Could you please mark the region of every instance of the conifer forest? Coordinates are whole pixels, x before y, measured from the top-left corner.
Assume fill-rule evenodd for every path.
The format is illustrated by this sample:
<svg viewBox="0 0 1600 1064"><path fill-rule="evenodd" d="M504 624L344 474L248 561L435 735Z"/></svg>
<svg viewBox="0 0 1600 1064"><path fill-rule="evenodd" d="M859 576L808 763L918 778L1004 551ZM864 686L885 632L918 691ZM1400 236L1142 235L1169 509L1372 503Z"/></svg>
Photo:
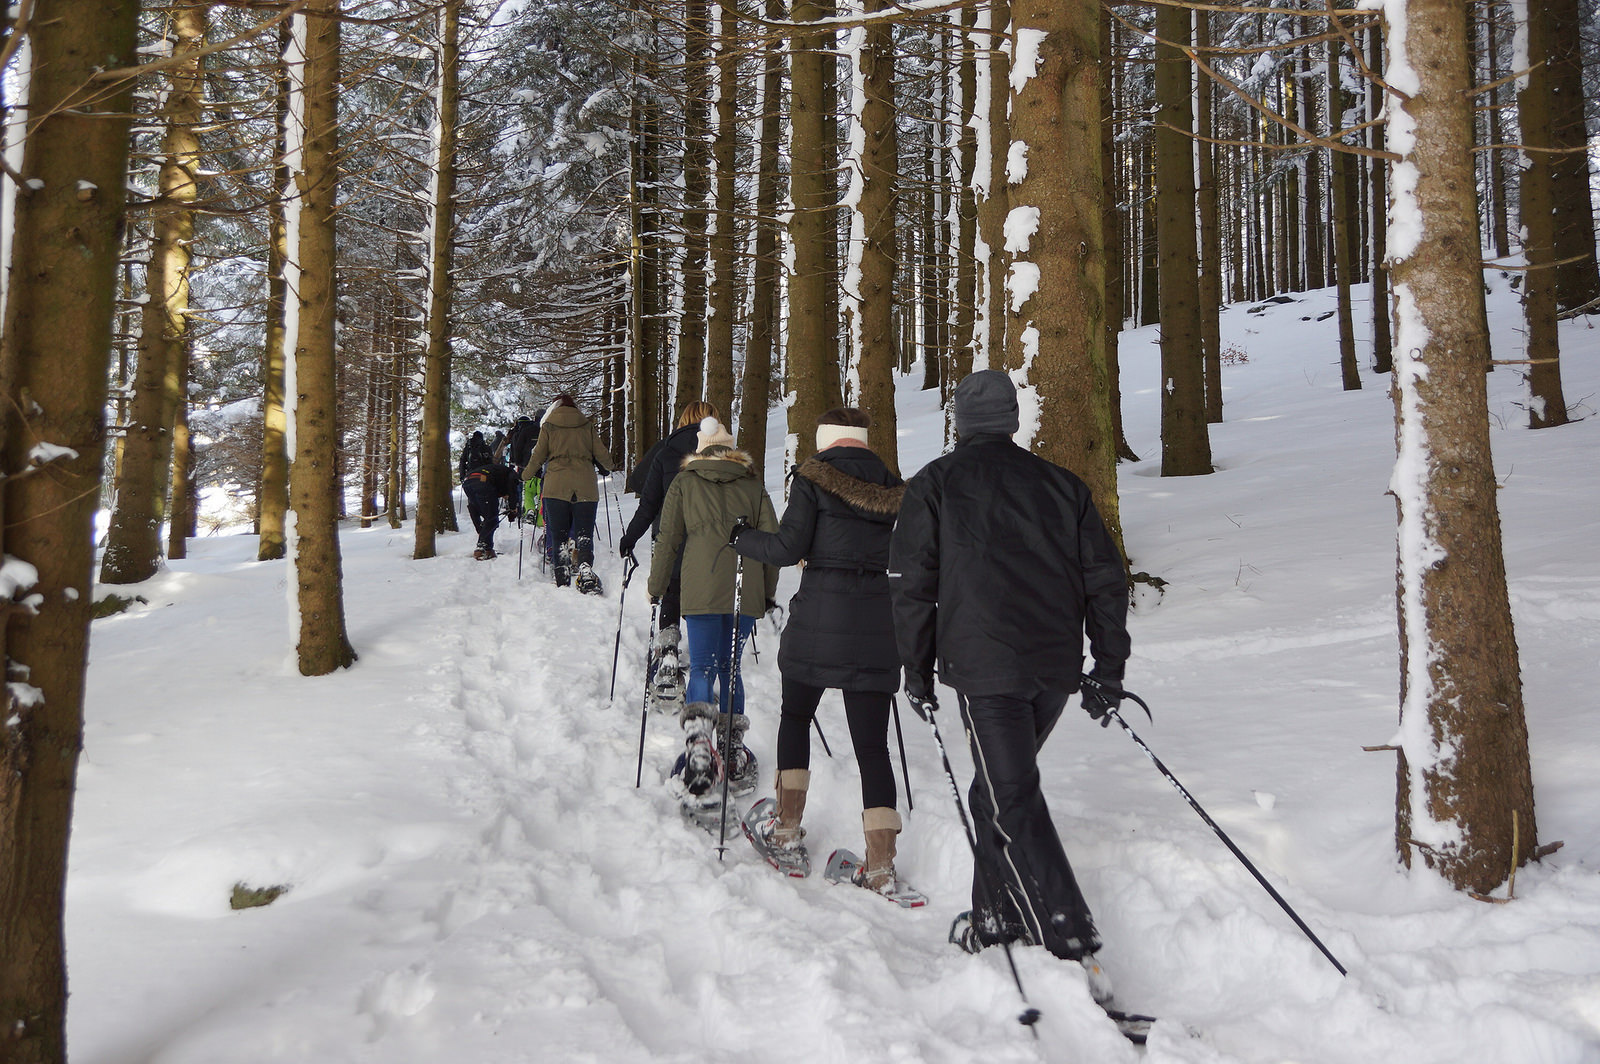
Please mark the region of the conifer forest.
<svg viewBox="0 0 1600 1064"><path fill-rule="evenodd" d="M463 441L572 396L626 474L697 399L712 403L772 484L810 455L817 416L844 404L870 413L876 452L904 477L956 439L951 392L974 369L1006 370L1022 399L1021 444L1084 479L1139 588L1151 586L1119 499L1118 466L1194 485L1214 475L1226 369L1259 356L1225 340L1229 307L1264 315L1320 292L1339 388L1393 397L1393 598L1400 672L1389 692L1393 771L1392 861L1483 896L1558 845L1536 820L1522 663L1513 629L1485 377L1516 381L1520 425L1540 438L1593 414L1593 397L1563 387L1563 330L1600 319L1600 4L1593 0L430 0L9 0L1 22L0 301L0 642L9 676L0 727L0 1062L66 1061L67 967L63 912L95 599L141 589L210 536L252 534L256 563L279 567L294 671L307 678L361 671L364 649L348 624L342 532L387 528L404 542L405 566L434 559L459 522L454 473ZM1125 430L1124 332L1149 328L1159 351L1158 439ZM898 450L907 387L943 412L931 449ZM1514 291L1516 345L1492 344L1485 270Z"/></svg>

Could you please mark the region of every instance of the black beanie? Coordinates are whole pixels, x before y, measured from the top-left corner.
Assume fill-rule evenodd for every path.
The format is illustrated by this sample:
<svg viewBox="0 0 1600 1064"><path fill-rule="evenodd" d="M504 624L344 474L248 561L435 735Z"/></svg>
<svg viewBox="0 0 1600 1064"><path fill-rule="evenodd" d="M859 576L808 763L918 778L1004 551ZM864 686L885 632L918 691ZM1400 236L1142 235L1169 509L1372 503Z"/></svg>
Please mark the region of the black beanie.
<svg viewBox="0 0 1600 1064"><path fill-rule="evenodd" d="M970 374L959 383L954 392L954 407L956 428L959 436L964 437L984 433L1014 434L1020 426L1018 403L1015 386L1007 374L997 370L980 370Z"/></svg>

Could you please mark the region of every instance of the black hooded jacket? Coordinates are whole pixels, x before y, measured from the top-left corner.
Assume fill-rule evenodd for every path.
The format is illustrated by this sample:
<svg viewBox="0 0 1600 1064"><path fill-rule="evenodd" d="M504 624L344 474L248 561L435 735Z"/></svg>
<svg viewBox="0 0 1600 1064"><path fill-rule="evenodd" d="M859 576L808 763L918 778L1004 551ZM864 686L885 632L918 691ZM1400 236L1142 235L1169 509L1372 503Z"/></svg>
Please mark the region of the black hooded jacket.
<svg viewBox="0 0 1600 1064"><path fill-rule="evenodd" d="M744 531L738 541L738 552L770 565L787 566L805 559L800 588L789 604L790 615L780 643L778 662L784 676L813 686L858 691L894 692L900 687L886 567L891 533L905 487L876 454L864 447L836 446L825 449L798 467L778 532Z"/></svg>
<svg viewBox="0 0 1600 1064"><path fill-rule="evenodd" d="M893 538L889 569L899 653L907 672L931 679L936 659L940 680L967 695L1073 692L1079 688L1086 631L1098 676L1120 682L1131 645L1126 628L1127 590L1123 563L1094 505L1089 489L1078 477L1015 444L1008 435L985 433L962 439L951 453L931 462L909 482Z"/></svg>
<svg viewBox="0 0 1600 1064"><path fill-rule="evenodd" d="M659 520L668 487L681 469L684 459L697 451L698 423L677 428L667 437L653 446L647 454L648 461L640 464L646 468L639 485L639 502L623 537L624 542L631 544L638 542L647 526L655 534L659 529Z"/></svg>

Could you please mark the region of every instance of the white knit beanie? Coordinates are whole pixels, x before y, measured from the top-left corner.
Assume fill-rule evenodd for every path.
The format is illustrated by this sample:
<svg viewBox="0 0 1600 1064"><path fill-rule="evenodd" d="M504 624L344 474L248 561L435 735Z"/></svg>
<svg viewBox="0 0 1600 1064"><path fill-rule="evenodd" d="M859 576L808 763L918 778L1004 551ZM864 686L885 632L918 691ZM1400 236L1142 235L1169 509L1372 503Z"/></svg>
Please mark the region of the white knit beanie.
<svg viewBox="0 0 1600 1064"><path fill-rule="evenodd" d="M703 451L710 447L717 446L731 448L735 446L734 438L715 417L707 417L701 421L697 437L697 451Z"/></svg>

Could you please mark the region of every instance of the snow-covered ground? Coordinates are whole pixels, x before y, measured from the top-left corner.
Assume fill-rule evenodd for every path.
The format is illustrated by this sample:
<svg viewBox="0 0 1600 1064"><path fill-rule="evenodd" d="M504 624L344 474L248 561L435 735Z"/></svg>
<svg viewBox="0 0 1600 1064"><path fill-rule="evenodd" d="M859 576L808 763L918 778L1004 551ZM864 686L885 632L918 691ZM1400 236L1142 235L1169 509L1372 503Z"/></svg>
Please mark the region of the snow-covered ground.
<svg viewBox="0 0 1600 1064"><path fill-rule="evenodd" d="M969 958L945 943L949 922L967 903L970 855L928 731L904 714L912 796L899 866L933 901L905 912L861 890L780 879L737 837L720 863L706 834L683 824L661 782L679 743L671 721L648 720L642 788L634 788L648 604L639 579L625 601L617 696L607 698L621 572L601 530L605 599L554 589L502 530L500 560L472 562L470 533L442 538L441 558L412 562L410 530L349 530L344 537L346 608L359 665L330 678L300 678L290 657L284 565L256 563L253 537L211 537L136 591L149 601L95 625L68 898L71 1054L76 1064L269 1062L859 1061L1466 1062L1600 1062L1600 744L1600 503L1596 497L1600 332L1582 321L1563 327L1566 395L1586 421L1550 431L1526 431L1519 373L1503 367L1489 379L1507 558L1528 706L1540 838L1566 847L1517 876L1512 904L1477 902L1395 864L1393 754L1362 751L1392 738L1397 710L1392 413L1385 380L1366 375L1363 392L1341 392L1327 294L1260 312L1227 311L1223 342L1247 358L1224 369L1227 422L1213 428L1215 476L1160 479L1154 331L1128 333L1122 347L1129 441L1145 461L1122 466L1122 509L1133 566L1169 582L1135 611L1128 683L1157 714L1137 730L1350 970L1342 979L1128 739L1070 710L1043 753L1047 796L1107 943L1102 957L1127 1006L1161 1015L1146 1051L1127 1045L1090 1002L1080 971L1032 949L1015 953L1029 1001L1043 1012L1036 1039L1014 1021L1022 1006L1000 951ZM835 756L814 749L808 841L819 862L835 846L859 847L859 790L836 694L821 714ZM770 767L777 719L776 639L763 623L757 661L747 655L753 747ZM939 449L937 398L903 388L900 451L911 470ZM1521 357L1514 301L1496 278L1497 356ZM291 888L270 907L230 911L236 883ZM964 787L968 758L951 746Z"/></svg>

